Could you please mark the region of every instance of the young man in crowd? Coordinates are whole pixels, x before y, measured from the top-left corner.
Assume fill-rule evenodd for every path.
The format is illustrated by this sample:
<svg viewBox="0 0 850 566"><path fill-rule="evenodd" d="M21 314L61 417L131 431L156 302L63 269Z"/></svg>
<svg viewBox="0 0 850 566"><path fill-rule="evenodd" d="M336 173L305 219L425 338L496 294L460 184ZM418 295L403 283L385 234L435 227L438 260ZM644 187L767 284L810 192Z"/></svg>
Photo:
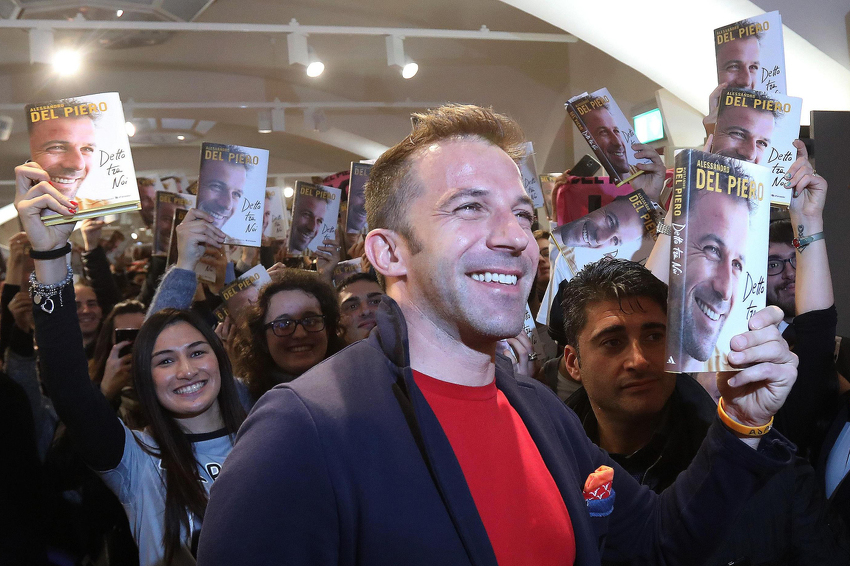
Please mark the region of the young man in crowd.
<svg viewBox="0 0 850 566"><path fill-rule="evenodd" d="M751 318L751 331L735 338L733 363L748 367L738 374L719 376L728 420L712 424L700 453L671 489L659 496L644 490L615 462L590 443L575 416L539 382L515 377L508 361L495 355L497 341L520 334L539 253L532 236L533 206L523 188L517 162L523 155L523 137L515 122L481 107L449 105L415 117L413 133L375 162L367 189L367 256L388 290L371 335L288 384L271 390L257 403L212 490L199 546L198 565L231 564L598 564L602 555L695 564L719 543L727 521L766 479L792 461L791 447L776 431L759 438L738 439L729 427L761 433L794 381L796 361L774 326L781 318L778 309L766 309Z"/></svg>
<svg viewBox="0 0 850 566"><path fill-rule="evenodd" d="M664 372L667 319L667 287L645 268L634 262L607 258L586 267L565 285L563 305L567 344L564 355L570 375L584 386L566 401L575 410L591 440L605 450L632 476L658 494L669 486L692 462L718 410L708 393L689 375ZM706 564L782 563L788 559L795 564L850 564L827 526L823 496L817 486L813 468L800 458L794 466L786 468L768 480L735 520L723 543ZM757 532L747 528L756 521L762 525Z"/></svg>
<svg viewBox="0 0 850 566"><path fill-rule="evenodd" d="M376 326L376 313L384 293L375 276L369 273L356 273L343 280L336 288L340 307L341 326L344 330L343 337L347 345L366 338L371 330Z"/></svg>

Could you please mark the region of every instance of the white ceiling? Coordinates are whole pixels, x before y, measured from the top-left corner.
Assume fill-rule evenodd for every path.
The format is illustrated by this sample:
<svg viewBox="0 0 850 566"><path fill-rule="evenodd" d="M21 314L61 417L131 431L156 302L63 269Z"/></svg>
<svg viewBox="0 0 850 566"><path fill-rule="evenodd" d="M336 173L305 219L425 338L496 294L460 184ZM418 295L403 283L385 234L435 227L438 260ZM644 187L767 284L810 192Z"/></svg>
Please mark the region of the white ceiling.
<svg viewBox="0 0 850 566"><path fill-rule="evenodd" d="M159 45L107 50L98 46L103 34L81 31L56 31L56 41L81 44L89 51L81 74L60 80L46 66L29 64L28 34L23 29L0 29L0 109L16 121L11 139L0 143L0 181L12 179L12 168L29 157L23 111L7 106L116 89L126 102L147 103L267 103L276 100L296 104L321 102L432 103L451 101L489 105L516 118L534 143L540 171L562 171L588 150L565 121L563 103L570 95L607 86L627 115L654 103L656 90L663 86L675 93L675 87L625 64L588 41L565 43L406 38L405 51L421 65L417 76L407 81L387 65L383 36L312 35L308 40L327 67L319 79L309 79L300 67L289 65L284 33L175 32ZM216 123L201 138L270 149L270 175L347 170L350 161L368 157L401 140L408 130L411 108L326 109L327 131L315 131L304 122L302 109L286 110L286 132L258 134L256 108L133 109L133 118L177 118ZM279 2L252 0L214 0L195 22L287 24L294 18L302 25L391 27L477 30L483 25L494 31L564 34L566 30L584 37L605 34L604 26L574 31L559 18L537 17L509 4L529 6L533 0L427 0L401 3L388 0L310 0ZM764 10L782 9L785 23L850 71L847 36L848 0L821 0L798 6L790 0L755 0ZM137 169L185 169L190 175L198 168L200 138L182 143L176 141L132 148ZM679 46L649 51L645 56L657 65ZM88 1L102 8L134 5L146 0L127 2ZM11 202L11 185L0 185L0 204ZM546 1L565 10L573 0ZM633 50L640 50L642 36L637 34ZM640 4L640 10L651 10L651 2Z"/></svg>

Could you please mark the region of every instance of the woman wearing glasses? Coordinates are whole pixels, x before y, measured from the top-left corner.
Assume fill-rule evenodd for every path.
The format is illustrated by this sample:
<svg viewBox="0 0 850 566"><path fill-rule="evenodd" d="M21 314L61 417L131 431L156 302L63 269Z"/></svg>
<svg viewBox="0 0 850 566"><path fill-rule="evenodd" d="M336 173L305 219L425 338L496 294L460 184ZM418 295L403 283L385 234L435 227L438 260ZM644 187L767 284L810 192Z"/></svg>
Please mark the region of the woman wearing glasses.
<svg viewBox="0 0 850 566"><path fill-rule="evenodd" d="M287 269L273 274L273 280L261 290L257 303L247 308L234 343L234 364L237 374L244 379L254 400L279 383L291 381L318 363L341 349L343 342L339 336L339 308L334 290L314 272Z"/></svg>

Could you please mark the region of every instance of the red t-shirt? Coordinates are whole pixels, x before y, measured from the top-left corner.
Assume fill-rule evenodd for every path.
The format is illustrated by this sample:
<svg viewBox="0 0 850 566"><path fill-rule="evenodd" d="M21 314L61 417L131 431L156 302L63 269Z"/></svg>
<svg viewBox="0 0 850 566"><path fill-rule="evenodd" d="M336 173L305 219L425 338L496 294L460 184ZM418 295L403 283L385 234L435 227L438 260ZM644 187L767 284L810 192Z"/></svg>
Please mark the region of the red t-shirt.
<svg viewBox="0 0 850 566"><path fill-rule="evenodd" d="M536 566L573 565L575 558L575 539L569 515L560 493L524 423L494 382L484 387L471 387L444 382L414 371L414 378L440 423L459 462L500 566Z"/></svg>

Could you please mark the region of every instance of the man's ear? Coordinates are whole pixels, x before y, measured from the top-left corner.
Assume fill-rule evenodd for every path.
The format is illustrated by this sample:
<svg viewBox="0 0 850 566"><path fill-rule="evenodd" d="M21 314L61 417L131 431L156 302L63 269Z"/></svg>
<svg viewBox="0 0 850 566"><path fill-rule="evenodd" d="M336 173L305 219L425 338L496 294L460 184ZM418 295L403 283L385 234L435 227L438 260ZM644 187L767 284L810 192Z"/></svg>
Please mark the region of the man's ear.
<svg viewBox="0 0 850 566"><path fill-rule="evenodd" d="M376 271L385 277L399 278L407 274L406 264L407 248L403 237L395 231L387 229L374 229L369 232L365 240L365 252L368 259Z"/></svg>
<svg viewBox="0 0 850 566"><path fill-rule="evenodd" d="M574 346L566 345L564 351L564 362L567 370L574 381L581 383L580 367L578 351Z"/></svg>

